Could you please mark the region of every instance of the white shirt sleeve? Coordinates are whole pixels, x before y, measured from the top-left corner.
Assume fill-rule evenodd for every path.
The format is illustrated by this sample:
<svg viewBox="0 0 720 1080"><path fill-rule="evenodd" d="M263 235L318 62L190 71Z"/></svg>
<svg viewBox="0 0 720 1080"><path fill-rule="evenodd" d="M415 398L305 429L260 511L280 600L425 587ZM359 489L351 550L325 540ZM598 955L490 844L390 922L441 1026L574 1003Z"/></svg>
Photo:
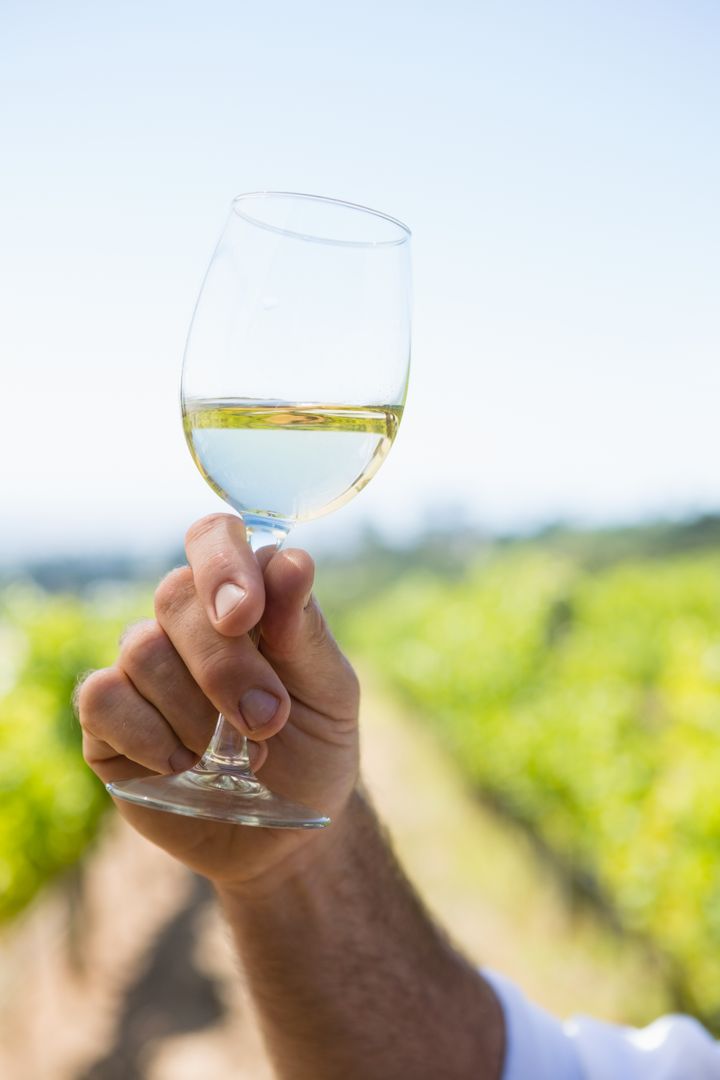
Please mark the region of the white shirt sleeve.
<svg viewBox="0 0 720 1080"><path fill-rule="evenodd" d="M506 1051L502 1080L720 1080L720 1046L697 1021L689 1017L674 1015L663 1017L644 1029L625 1027L581 1017L562 1023L528 1000L511 982L495 972L483 970L482 974L494 989L503 1010L506 1028Z"/></svg>

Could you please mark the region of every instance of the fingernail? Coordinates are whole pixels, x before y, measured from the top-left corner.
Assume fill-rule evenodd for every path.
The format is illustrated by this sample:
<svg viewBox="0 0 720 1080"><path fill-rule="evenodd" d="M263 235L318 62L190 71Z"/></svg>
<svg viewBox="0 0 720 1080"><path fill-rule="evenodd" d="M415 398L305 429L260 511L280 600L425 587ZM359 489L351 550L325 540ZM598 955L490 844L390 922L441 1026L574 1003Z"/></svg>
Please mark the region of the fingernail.
<svg viewBox="0 0 720 1080"><path fill-rule="evenodd" d="M180 773L192 768L197 763L197 756L184 746L180 746L170 756L168 760L171 768L174 773Z"/></svg>
<svg viewBox="0 0 720 1080"><path fill-rule="evenodd" d="M240 708L242 717L250 730L256 730L268 724L276 714L280 704L279 699L274 695L261 689L255 688L246 692L240 700Z"/></svg>
<svg viewBox="0 0 720 1080"><path fill-rule="evenodd" d="M214 605L216 618L220 620L230 613L243 600L246 595L246 590L234 583L230 582L226 582L219 587L215 595Z"/></svg>

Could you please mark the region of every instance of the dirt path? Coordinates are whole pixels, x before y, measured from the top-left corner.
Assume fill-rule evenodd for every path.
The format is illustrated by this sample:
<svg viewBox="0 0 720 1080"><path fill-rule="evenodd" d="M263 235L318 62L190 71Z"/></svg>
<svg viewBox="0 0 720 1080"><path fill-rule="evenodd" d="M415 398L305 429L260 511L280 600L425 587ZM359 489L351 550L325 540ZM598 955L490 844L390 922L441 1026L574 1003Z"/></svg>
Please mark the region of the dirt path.
<svg viewBox="0 0 720 1080"><path fill-rule="evenodd" d="M221 923L206 887L115 819L86 867L81 888L51 891L0 940L0 1076L9 1080L222 1080L271 1080L272 1074ZM438 752L435 742L365 678L364 757L367 780L410 875L459 944L477 961L492 965L519 981L534 998L562 1015L580 1009L614 1019L654 1015L665 1003L651 994L652 979L644 959L573 911L524 839L485 810L458 782L456 771Z"/></svg>

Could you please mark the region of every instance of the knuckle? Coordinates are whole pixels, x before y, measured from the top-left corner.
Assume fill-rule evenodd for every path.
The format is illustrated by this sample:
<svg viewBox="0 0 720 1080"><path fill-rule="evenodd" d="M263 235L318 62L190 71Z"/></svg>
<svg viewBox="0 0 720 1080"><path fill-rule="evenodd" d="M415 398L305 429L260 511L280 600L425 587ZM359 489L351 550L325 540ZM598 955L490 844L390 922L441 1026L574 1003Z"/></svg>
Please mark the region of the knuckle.
<svg viewBox="0 0 720 1080"><path fill-rule="evenodd" d="M164 668L175 653L166 633L158 623L152 620L145 620L128 629L123 637L120 654L120 664L128 673L142 674Z"/></svg>
<svg viewBox="0 0 720 1080"><path fill-rule="evenodd" d="M226 646L214 644L205 648L198 658L199 676L199 682L206 695L212 700L216 701L221 700L228 695L229 688L234 680L236 668Z"/></svg>
<svg viewBox="0 0 720 1080"><path fill-rule="evenodd" d="M80 721L80 698L83 687L93 673L95 669L90 669L79 674L72 692L71 699L71 706L76 720Z"/></svg>
<svg viewBox="0 0 720 1080"><path fill-rule="evenodd" d="M83 730L82 741L82 752L84 760L91 768L100 762L100 756L97 745L96 739L87 732Z"/></svg>
<svg viewBox="0 0 720 1080"><path fill-rule="evenodd" d="M153 621L143 617L127 624L122 631L119 637L118 642L121 648L125 645L126 641L134 634L137 628L142 626L148 622Z"/></svg>
<svg viewBox="0 0 720 1080"><path fill-rule="evenodd" d="M106 668L94 671L87 675L78 686L74 695L78 718L83 729L90 730L107 709L112 707L118 695L125 690L125 676L116 668Z"/></svg>
<svg viewBox="0 0 720 1080"><path fill-rule="evenodd" d="M185 605L194 588L192 571L189 566L184 566L172 570L164 577L156 588L154 600L156 614L159 620L169 619L176 615Z"/></svg>

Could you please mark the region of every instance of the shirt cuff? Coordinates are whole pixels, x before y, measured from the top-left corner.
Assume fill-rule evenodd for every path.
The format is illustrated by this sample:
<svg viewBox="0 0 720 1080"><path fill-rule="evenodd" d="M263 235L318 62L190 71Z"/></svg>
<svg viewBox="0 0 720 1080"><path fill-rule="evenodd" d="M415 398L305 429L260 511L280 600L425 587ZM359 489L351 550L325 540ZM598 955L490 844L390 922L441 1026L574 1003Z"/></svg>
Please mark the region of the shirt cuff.
<svg viewBox="0 0 720 1080"><path fill-rule="evenodd" d="M495 993L501 1006L505 1023L505 1055L501 1080L527 1080L531 1077L535 1080L583 1080L583 1074L573 1041L566 1034L561 1023L544 1010L526 999L516 986L503 976L491 970L483 969L482 974Z"/></svg>

